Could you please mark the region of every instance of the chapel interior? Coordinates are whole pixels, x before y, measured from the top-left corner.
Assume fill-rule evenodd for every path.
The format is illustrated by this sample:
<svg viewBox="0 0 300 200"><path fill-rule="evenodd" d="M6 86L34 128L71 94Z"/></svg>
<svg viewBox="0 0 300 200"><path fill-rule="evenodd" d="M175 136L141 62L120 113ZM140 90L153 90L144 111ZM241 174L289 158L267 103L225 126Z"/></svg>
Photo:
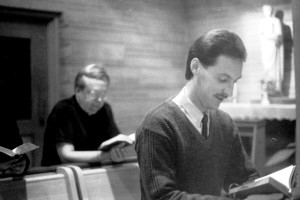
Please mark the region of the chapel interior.
<svg viewBox="0 0 300 200"><path fill-rule="evenodd" d="M106 68L111 78L111 83L108 98L113 110L115 119L122 133L127 134L133 133L151 108L170 97L176 95L185 84L184 71L189 46L198 36L212 29L219 28L229 29L239 34L246 46L248 56L244 66L242 79L236 84L235 95L220 106L236 120L244 136L242 140L249 155L257 164L262 174L270 173L284 166L299 163L300 150L295 144L299 143L300 130L299 125L300 102L296 97L299 93L300 75L299 44L300 14L294 11L300 8L299 0L140 0L1 0L0 7L0 64L4 73L9 75L1 78L14 81L7 87L6 95L10 97L12 110L17 116L18 124L23 140L37 144L41 147L30 154L32 169L40 167L43 141L43 134L48 115L56 102L73 94L73 82L77 72L81 67L91 63L102 63ZM284 76L282 83L284 88L281 93L269 96L269 104L262 104L261 88L262 66L259 33L259 22L263 17L262 6L266 4L272 5L274 9L284 12L283 22L291 28L293 40L291 66L283 68ZM288 148L294 144L294 154L278 164L268 166L267 162L276 152ZM132 148L129 154L134 157L135 153Z"/></svg>

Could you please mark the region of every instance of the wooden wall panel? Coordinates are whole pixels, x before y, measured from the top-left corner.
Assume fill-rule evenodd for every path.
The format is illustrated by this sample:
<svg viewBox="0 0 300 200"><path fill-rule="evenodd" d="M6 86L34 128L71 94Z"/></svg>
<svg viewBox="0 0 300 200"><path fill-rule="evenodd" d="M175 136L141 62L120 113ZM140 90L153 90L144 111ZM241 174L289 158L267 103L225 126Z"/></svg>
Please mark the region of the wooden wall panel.
<svg viewBox="0 0 300 200"><path fill-rule="evenodd" d="M80 68L90 63L102 63L107 69L111 77L111 84L109 94L109 101L112 106L116 120L121 130L125 133L130 133L135 131L146 113L160 102L177 93L183 85L185 62L187 51L186 34L188 29L185 16L184 1L178 0L66 0L19 0L14 1L4 0L0 4L16 7L61 11L60 30L60 98L64 98L73 94L73 82L77 72Z"/></svg>

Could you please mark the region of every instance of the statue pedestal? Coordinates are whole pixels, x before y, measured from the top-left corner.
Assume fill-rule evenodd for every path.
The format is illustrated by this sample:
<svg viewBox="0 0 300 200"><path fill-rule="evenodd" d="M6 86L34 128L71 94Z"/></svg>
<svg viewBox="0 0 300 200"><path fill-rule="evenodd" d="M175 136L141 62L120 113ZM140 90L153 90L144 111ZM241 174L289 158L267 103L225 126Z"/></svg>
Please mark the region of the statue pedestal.
<svg viewBox="0 0 300 200"><path fill-rule="evenodd" d="M271 104L294 104L296 103L296 99L295 98L291 98L286 96L281 96L277 97L273 96L275 97L270 97L268 98Z"/></svg>

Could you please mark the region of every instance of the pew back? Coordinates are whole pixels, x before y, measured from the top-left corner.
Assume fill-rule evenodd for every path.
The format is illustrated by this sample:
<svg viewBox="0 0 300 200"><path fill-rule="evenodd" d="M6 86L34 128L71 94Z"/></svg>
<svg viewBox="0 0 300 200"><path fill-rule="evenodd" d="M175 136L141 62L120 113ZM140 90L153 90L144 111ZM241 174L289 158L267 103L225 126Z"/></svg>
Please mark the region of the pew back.
<svg viewBox="0 0 300 200"><path fill-rule="evenodd" d="M58 167L56 173L54 172L30 175L26 175L25 177L17 179L8 178L0 179L0 200L54 200L78 200L78 194L76 189L76 185L74 175L71 169L66 167Z"/></svg>
<svg viewBox="0 0 300 200"><path fill-rule="evenodd" d="M134 163L127 163L116 165L109 166L105 166L100 168L76 170L76 167L71 167L74 171L76 178L78 190L81 195L80 199L97 200L136 200L141 198L140 190L139 173L139 169L138 165L135 161Z"/></svg>

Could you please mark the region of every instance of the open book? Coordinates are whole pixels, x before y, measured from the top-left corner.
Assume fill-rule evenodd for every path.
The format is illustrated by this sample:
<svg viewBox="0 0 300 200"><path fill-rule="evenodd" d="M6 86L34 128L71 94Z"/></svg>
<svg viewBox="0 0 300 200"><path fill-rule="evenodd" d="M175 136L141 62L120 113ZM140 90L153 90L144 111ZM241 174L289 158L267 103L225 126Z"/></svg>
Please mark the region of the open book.
<svg viewBox="0 0 300 200"><path fill-rule="evenodd" d="M119 145L120 143L121 147L125 147L125 146L134 144L135 140L135 133L133 133L129 135L120 134L101 143L101 145L97 148L100 150L108 150L114 146Z"/></svg>
<svg viewBox="0 0 300 200"><path fill-rule="evenodd" d="M37 149L39 146L36 145L31 143L25 143L17 147L12 150L9 149L4 147L0 146L0 152L1 152L11 157L16 157L14 156L22 155L33 150Z"/></svg>
<svg viewBox="0 0 300 200"><path fill-rule="evenodd" d="M255 194L264 194L281 193L287 196L291 195L292 186L292 182L294 177L295 170L295 167L296 166L292 165L275 172L257 179L252 182L230 189L228 193L229 195L234 197L235 198L245 198L250 195Z"/></svg>

